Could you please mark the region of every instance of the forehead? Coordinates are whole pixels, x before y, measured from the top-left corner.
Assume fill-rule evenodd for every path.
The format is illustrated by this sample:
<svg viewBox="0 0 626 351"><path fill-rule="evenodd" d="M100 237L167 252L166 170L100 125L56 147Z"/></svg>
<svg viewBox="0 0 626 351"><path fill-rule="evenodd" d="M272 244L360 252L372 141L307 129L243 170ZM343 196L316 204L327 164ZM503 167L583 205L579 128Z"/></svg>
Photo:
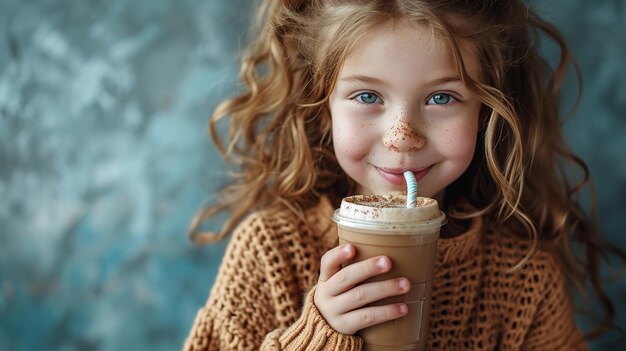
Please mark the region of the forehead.
<svg viewBox="0 0 626 351"><path fill-rule="evenodd" d="M406 21L389 21L368 31L356 44L348 55L340 72L340 77L355 74L363 74L366 69L390 78L396 77L402 77L418 75L425 79L429 77L459 75L456 63L448 42L430 28L424 25L413 25ZM478 61L474 46L468 42L461 41L459 45L465 66L469 74L475 79L480 78Z"/></svg>

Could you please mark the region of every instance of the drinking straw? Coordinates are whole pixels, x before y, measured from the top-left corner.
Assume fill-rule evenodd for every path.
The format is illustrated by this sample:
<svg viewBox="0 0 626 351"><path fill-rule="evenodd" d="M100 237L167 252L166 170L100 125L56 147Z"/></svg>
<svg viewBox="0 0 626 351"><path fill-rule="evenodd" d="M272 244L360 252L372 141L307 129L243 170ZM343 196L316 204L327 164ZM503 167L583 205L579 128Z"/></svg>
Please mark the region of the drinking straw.
<svg viewBox="0 0 626 351"><path fill-rule="evenodd" d="M406 199L407 203L407 208L413 208L416 206L417 188L417 182L414 175L412 171L406 171L403 173L407 184L407 195Z"/></svg>

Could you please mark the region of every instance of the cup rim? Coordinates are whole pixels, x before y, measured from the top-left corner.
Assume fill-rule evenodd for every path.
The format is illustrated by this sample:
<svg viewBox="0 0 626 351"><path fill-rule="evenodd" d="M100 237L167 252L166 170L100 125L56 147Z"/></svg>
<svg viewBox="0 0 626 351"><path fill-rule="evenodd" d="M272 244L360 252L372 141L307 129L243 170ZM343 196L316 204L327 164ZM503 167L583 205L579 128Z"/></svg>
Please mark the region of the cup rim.
<svg viewBox="0 0 626 351"><path fill-rule="evenodd" d="M417 230L415 229L423 230L434 229L442 226L447 223L446 214L442 211L440 211L441 216L425 221L418 221L412 220L408 221L404 220L400 221L377 221L360 219L356 219L344 216L340 214L340 208L334 211L332 220L339 225L354 228L372 230L378 230L382 229L386 231L397 232L405 232L408 230Z"/></svg>

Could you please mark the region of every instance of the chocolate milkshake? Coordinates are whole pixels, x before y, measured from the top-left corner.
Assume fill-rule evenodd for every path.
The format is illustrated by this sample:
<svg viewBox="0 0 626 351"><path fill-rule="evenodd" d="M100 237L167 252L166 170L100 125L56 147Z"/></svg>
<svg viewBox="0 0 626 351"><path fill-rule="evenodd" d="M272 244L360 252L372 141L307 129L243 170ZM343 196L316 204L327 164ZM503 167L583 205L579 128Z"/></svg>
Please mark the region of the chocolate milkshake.
<svg viewBox="0 0 626 351"><path fill-rule="evenodd" d="M379 255L386 255L392 260L392 269L388 272L369 279L363 283L405 277L411 282L411 290L403 295L387 298L371 304L376 306L402 302L407 303L408 314L396 320L385 322L362 330L358 333L364 338L366 351L411 350L424 350L430 315L430 301L437 243L441 226L446 222L444 214L440 211L436 200L430 198L418 197L415 208L406 208L406 196L398 194L393 195L359 195L347 197L343 199L340 209L336 210L333 219L337 224L340 244L350 243L356 247L356 256L348 264Z"/></svg>

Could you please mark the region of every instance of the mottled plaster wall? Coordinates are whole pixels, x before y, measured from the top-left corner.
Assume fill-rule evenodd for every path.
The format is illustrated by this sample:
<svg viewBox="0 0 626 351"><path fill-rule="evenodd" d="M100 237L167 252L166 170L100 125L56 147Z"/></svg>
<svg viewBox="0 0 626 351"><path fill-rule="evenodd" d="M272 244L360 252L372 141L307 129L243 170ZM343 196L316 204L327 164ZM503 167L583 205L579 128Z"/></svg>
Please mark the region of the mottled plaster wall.
<svg viewBox="0 0 626 351"><path fill-rule="evenodd" d="M203 303L210 288L225 245L193 247L184 236L192 215L226 178L221 161L205 134L207 117L218 101L236 90L238 51L245 39L251 1L186 0L36 1L3 0L0 6L0 350L178 350L190 326L196 310ZM597 184L599 219L609 239L626 247L621 228L626 210L626 82L626 8L621 1L552 0L535 4L564 32L581 67L585 85L582 102L566 128L568 140L589 165ZM625 279L609 286L612 297L623 299L618 302L619 324L626 326ZM594 343L594 350L605 349Z"/></svg>

